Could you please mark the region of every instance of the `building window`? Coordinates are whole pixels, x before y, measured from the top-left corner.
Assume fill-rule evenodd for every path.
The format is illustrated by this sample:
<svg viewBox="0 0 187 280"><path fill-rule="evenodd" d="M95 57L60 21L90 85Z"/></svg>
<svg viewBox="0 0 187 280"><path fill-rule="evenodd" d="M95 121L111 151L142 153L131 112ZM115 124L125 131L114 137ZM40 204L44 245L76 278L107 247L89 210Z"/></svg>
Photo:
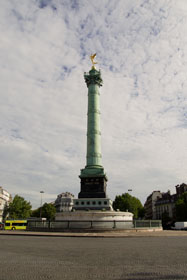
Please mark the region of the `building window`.
<svg viewBox="0 0 187 280"><path fill-rule="evenodd" d="M79 203L80 202L76 201L76 205L79 205Z"/></svg>
<svg viewBox="0 0 187 280"><path fill-rule="evenodd" d="M94 205L97 203L94 201L91 203Z"/></svg>
<svg viewBox="0 0 187 280"><path fill-rule="evenodd" d="M87 205L90 205L90 201L87 201Z"/></svg>
<svg viewBox="0 0 187 280"><path fill-rule="evenodd" d="M81 204L84 205L84 201L82 201Z"/></svg>
<svg viewBox="0 0 187 280"><path fill-rule="evenodd" d="M98 204L101 205L101 201L99 201Z"/></svg>
<svg viewBox="0 0 187 280"><path fill-rule="evenodd" d="M104 201L104 204L107 205L107 201Z"/></svg>

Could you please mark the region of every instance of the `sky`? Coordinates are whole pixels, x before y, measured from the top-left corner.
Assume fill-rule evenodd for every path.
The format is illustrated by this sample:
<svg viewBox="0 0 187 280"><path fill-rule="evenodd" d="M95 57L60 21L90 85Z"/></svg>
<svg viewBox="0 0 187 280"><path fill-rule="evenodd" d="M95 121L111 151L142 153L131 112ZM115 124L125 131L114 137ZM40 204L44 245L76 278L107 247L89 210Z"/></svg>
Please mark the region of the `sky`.
<svg viewBox="0 0 187 280"><path fill-rule="evenodd" d="M108 177L107 194L113 200L115 196L132 190L131 194L137 197L144 203L148 195L155 190L175 192L175 185L187 182L187 67L187 0L6 0L1 0L0 21L0 185L13 195L18 194L31 202L33 208L40 207L40 191L44 191L43 202L53 202L59 193L69 191L77 197L80 190L80 169L84 168L86 163L87 88L84 79L84 72L88 72L91 68L90 54L97 53L97 69L101 69L103 85L100 89L102 148L102 163Z"/></svg>

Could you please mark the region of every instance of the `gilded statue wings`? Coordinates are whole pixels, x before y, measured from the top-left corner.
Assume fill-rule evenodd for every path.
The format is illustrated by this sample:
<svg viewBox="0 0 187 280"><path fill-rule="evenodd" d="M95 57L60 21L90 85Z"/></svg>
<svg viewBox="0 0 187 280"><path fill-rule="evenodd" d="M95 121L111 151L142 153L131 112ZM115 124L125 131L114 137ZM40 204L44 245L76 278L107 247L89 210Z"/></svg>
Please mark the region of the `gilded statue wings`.
<svg viewBox="0 0 187 280"><path fill-rule="evenodd" d="M95 56L96 58L96 52L94 55L93 53L90 57L91 60L94 67L94 64L96 64L98 63L94 61Z"/></svg>

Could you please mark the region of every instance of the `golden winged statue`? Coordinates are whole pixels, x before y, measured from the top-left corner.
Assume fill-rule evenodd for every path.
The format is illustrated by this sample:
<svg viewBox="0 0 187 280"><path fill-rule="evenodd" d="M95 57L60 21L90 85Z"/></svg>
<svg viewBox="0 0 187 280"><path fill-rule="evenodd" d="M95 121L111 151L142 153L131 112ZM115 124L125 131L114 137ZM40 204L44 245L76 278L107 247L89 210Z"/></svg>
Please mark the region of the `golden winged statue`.
<svg viewBox="0 0 187 280"><path fill-rule="evenodd" d="M92 62L92 68L96 68L95 67L94 65L98 63L94 61L94 60L96 56L96 52L95 54L91 54L90 58Z"/></svg>

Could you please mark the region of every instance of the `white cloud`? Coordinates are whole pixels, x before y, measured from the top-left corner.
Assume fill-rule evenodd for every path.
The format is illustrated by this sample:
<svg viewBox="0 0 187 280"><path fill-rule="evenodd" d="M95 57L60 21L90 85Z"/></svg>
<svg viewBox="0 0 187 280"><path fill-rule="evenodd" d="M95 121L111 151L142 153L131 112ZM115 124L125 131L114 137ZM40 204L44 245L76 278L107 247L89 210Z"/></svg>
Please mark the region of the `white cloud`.
<svg viewBox="0 0 187 280"><path fill-rule="evenodd" d="M147 195L157 188L165 192L169 187L173 192L175 185L186 181L187 151L186 147L187 127L187 84L186 80L187 64L186 43L187 23L187 4L185 0L143 1L132 0L124 1L71 1L39 0L14 2L10 0L1 2L0 19L0 94L1 98L0 111L0 165L1 183L10 193L24 195L36 208L40 203L40 189L45 191L44 199L52 201L60 192L68 190L77 195L80 189L78 174L85 164L86 138L87 90L82 73L90 69L89 54L96 51L104 82L101 92L102 141L103 163L109 177L108 194L111 198L132 188L134 194L144 202Z"/></svg>

